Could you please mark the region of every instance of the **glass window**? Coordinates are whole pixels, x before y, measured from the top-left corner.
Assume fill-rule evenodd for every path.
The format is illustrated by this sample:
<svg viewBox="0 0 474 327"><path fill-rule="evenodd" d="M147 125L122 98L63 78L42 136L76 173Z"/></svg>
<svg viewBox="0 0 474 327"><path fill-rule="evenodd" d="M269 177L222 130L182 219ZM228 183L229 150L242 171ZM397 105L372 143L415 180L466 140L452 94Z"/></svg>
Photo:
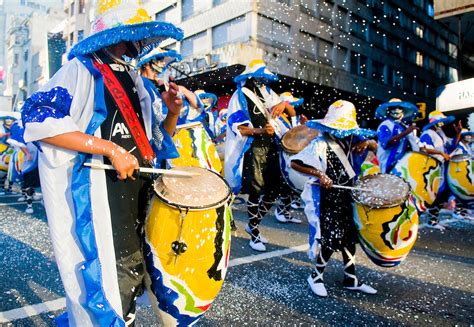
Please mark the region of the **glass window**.
<svg viewBox="0 0 474 327"><path fill-rule="evenodd" d="M71 47L74 43L74 32L71 32L70 35L69 40L69 44Z"/></svg>
<svg viewBox="0 0 474 327"><path fill-rule="evenodd" d="M316 59L317 43L317 38L315 35L302 31L300 33L300 44L299 51L300 55L304 58L309 58L314 60Z"/></svg>
<svg viewBox="0 0 474 327"><path fill-rule="evenodd" d="M84 39L84 30L78 30L78 42L79 42Z"/></svg>
<svg viewBox="0 0 474 327"><path fill-rule="evenodd" d="M213 0L213 6L217 6L226 2L230 0Z"/></svg>
<svg viewBox="0 0 474 327"><path fill-rule="evenodd" d="M373 60L372 63L372 78L377 81L382 82L384 82L384 72L385 68L383 64L377 61Z"/></svg>
<svg viewBox="0 0 474 327"><path fill-rule="evenodd" d="M425 37L426 41L434 45L435 45L435 34L429 29L425 29Z"/></svg>
<svg viewBox="0 0 474 327"><path fill-rule="evenodd" d="M85 5L85 0L79 0L79 12L80 14L84 14L86 10Z"/></svg>
<svg viewBox="0 0 474 327"><path fill-rule="evenodd" d="M178 20L178 11L175 6L169 6L163 10L157 13L156 12L155 19L156 21L160 21L167 22L176 23Z"/></svg>
<svg viewBox="0 0 474 327"><path fill-rule="evenodd" d="M424 27L416 22L414 20L413 22L413 32L419 37L423 39L424 35Z"/></svg>
<svg viewBox="0 0 474 327"><path fill-rule="evenodd" d="M367 77L367 69L368 61L366 56L362 55L360 55L359 60L359 75L363 77Z"/></svg>
<svg viewBox="0 0 474 327"><path fill-rule="evenodd" d="M388 66L387 65L385 77L386 82L384 82L388 85L393 85L393 76L394 72L392 67Z"/></svg>
<svg viewBox="0 0 474 327"><path fill-rule="evenodd" d="M349 66L347 60L347 51L349 51L345 48L340 46L335 46L335 67L340 69L347 70Z"/></svg>
<svg viewBox="0 0 474 327"><path fill-rule="evenodd" d="M448 48L450 56L454 58L457 58L458 52L457 46L454 44L450 42L449 44L449 48Z"/></svg>
<svg viewBox="0 0 474 327"><path fill-rule="evenodd" d="M289 6L291 3L291 1L289 0L277 0L277 2L285 4Z"/></svg>
<svg viewBox="0 0 474 327"><path fill-rule="evenodd" d="M401 44L402 44L400 40L394 36L390 35L389 35L386 40L387 46L388 51L400 56L402 52L402 48Z"/></svg>
<svg viewBox="0 0 474 327"><path fill-rule="evenodd" d="M181 53L183 57L192 55L206 52L207 48L206 47L206 32L203 32L196 34L187 38L182 41L181 46Z"/></svg>
<svg viewBox="0 0 474 327"><path fill-rule="evenodd" d="M359 16L353 14L351 15L350 26L350 32L351 34L360 38L366 40L367 30L367 22Z"/></svg>
<svg viewBox="0 0 474 327"><path fill-rule="evenodd" d="M384 48L385 40L385 34L373 25L370 26L369 37L369 42L370 42L379 47Z"/></svg>
<svg viewBox="0 0 474 327"><path fill-rule="evenodd" d="M249 22L246 18L246 16L241 16L218 26L214 27L212 31L212 42L213 50L231 42L243 42L248 40L250 35L250 26Z"/></svg>
<svg viewBox="0 0 474 327"><path fill-rule="evenodd" d="M207 0L182 0L182 19L184 20L192 16L200 13L210 8L209 4L213 4Z"/></svg>
<svg viewBox="0 0 474 327"><path fill-rule="evenodd" d="M359 57L361 55L356 52L351 52L351 61L350 70L351 74L356 75L358 75Z"/></svg>
<svg viewBox="0 0 474 327"><path fill-rule="evenodd" d="M322 63L330 65L332 65L332 61L333 43L327 41L319 38L318 43L318 57Z"/></svg>
<svg viewBox="0 0 474 327"><path fill-rule="evenodd" d="M318 1L316 0L299 0L301 1L300 6L300 11L311 16L315 17L317 16L318 8Z"/></svg>
<svg viewBox="0 0 474 327"><path fill-rule="evenodd" d="M14 56L14 65L18 65L19 63L19 54L15 53Z"/></svg>
<svg viewBox="0 0 474 327"><path fill-rule="evenodd" d="M414 81L413 77L407 74L406 73L403 77L403 85L405 90L411 92L409 93L414 92Z"/></svg>
<svg viewBox="0 0 474 327"><path fill-rule="evenodd" d="M319 11L321 19L326 22L330 23L332 22L333 6L334 6L332 1L326 0L320 0L319 3Z"/></svg>
<svg viewBox="0 0 474 327"><path fill-rule="evenodd" d="M70 16L74 16L75 14L75 3L73 0L70 5Z"/></svg>
<svg viewBox="0 0 474 327"><path fill-rule="evenodd" d="M267 17L260 15L258 17L258 36L267 42L277 47L286 47L290 44L291 40L290 31L290 26Z"/></svg>
<svg viewBox="0 0 474 327"><path fill-rule="evenodd" d="M344 31L347 31L347 22L348 12L346 9L339 6L337 6L337 9L334 18L335 26L340 29Z"/></svg>
<svg viewBox="0 0 474 327"><path fill-rule="evenodd" d="M439 78L444 79L447 77L447 66L443 64L439 63L437 71L438 75Z"/></svg>
<svg viewBox="0 0 474 327"><path fill-rule="evenodd" d="M425 82L419 79L415 79L414 84L415 82L415 94L422 96L424 96L425 84Z"/></svg>
<svg viewBox="0 0 474 327"><path fill-rule="evenodd" d="M403 76L402 72L398 70L394 70L393 77L393 86L401 89L403 86Z"/></svg>
<svg viewBox="0 0 474 327"><path fill-rule="evenodd" d="M407 15L402 12L399 12L399 14L400 26L401 26L406 29L411 31L413 28L412 21Z"/></svg>
<svg viewBox="0 0 474 327"><path fill-rule="evenodd" d="M437 44L438 48L442 50L442 51L446 51L447 49L447 43L445 39L438 35L437 40Z"/></svg>
<svg viewBox="0 0 474 327"><path fill-rule="evenodd" d="M416 64L421 67L423 67L423 54L421 52L417 51L416 52Z"/></svg>

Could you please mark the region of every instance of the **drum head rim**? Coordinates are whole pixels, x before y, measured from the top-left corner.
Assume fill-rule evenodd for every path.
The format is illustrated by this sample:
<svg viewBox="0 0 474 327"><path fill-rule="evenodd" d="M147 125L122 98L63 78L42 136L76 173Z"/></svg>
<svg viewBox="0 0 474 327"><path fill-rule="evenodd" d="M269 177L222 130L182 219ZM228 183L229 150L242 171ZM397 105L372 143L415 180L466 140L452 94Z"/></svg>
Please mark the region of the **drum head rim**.
<svg viewBox="0 0 474 327"><path fill-rule="evenodd" d="M298 150L287 146L285 146L285 136L287 136L295 133L291 133L292 129L293 131L297 129L307 130L309 134L313 133L315 137L310 138L308 142L308 144L318 136L317 131L315 135L313 131L315 130L308 127L305 125L297 125L299 126L294 127L289 130L282 136L280 144L281 144L282 149L286 152L290 154L296 154L302 151L304 147Z"/></svg>
<svg viewBox="0 0 474 327"><path fill-rule="evenodd" d="M402 157L402 158L411 153L422 154L420 155L426 156L432 159L436 160L436 163L437 161L439 165L441 165L444 163L435 157L431 155L421 151L409 151L405 153Z"/></svg>
<svg viewBox="0 0 474 327"><path fill-rule="evenodd" d="M402 178L396 175L390 174L376 173L378 174L367 175L362 177L358 179L354 185L356 187L357 187L356 183L360 180L366 178L372 178L376 176L383 175L388 175L396 177L403 181L408 187L408 191L404 198L402 199L397 203L386 205L374 206L370 206L367 204L363 203L356 198L354 194L354 191L351 192L351 195L355 203L360 204L360 205L376 209L391 208L399 206L408 200L410 195L412 192L411 185Z"/></svg>
<svg viewBox="0 0 474 327"><path fill-rule="evenodd" d="M194 168L200 168L212 173L219 177L221 181L225 183L227 190L227 194L219 201L209 205L203 206L189 206L183 205L173 202L172 202L167 199L161 194L157 192L156 187L156 183L165 175L160 175L153 183L153 189L154 195L158 197L162 201L166 204L172 207L179 209L183 209L191 211L203 211L220 207L227 202L228 202L232 194L231 189L226 180L218 173L208 169L199 167ZM175 167L178 168L180 167Z"/></svg>

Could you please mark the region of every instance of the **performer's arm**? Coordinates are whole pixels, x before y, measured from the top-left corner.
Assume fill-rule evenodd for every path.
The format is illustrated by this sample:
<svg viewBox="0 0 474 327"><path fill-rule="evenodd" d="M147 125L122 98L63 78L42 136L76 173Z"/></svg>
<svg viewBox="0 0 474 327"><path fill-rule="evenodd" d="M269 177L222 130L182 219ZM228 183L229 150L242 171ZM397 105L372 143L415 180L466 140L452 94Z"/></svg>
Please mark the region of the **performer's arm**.
<svg viewBox="0 0 474 327"><path fill-rule="evenodd" d="M238 126L238 128L240 132L243 136L252 136L267 135L271 136L275 133L274 129L268 122L264 128L254 128L243 125Z"/></svg>
<svg viewBox="0 0 474 327"><path fill-rule="evenodd" d="M168 91L160 93L164 102L168 109L168 113L163 123L163 127L167 132L171 136L173 136L179 116L183 104L183 100L178 97L177 95L181 88L181 87L174 83L170 81ZM163 83L161 80L159 83Z"/></svg>
<svg viewBox="0 0 474 327"><path fill-rule="evenodd" d="M319 182L322 188L328 189L332 187L333 183L333 181L324 173L320 170L310 166L304 164L302 161L298 160L294 160L292 161L291 162L291 168L292 168L301 173L317 177L319 178Z"/></svg>
<svg viewBox="0 0 474 327"><path fill-rule="evenodd" d="M192 107L197 109L200 108L198 103L196 95L185 87L180 85L179 88L179 92L181 92L187 99L189 103Z"/></svg>
<svg viewBox="0 0 474 327"><path fill-rule="evenodd" d="M428 154L435 155L441 155L445 160L449 160L451 156L443 152L438 150L432 149L426 147L422 147L419 149Z"/></svg>
<svg viewBox="0 0 474 327"><path fill-rule="evenodd" d="M118 175L117 176L119 179L124 180L128 177L132 177L135 170L139 168L137 158L121 147L114 143L106 140L77 131L57 135L52 137L45 138L41 140L42 142L56 146L64 149L91 154L96 155L101 155L105 156L109 159L116 170Z"/></svg>
<svg viewBox="0 0 474 327"><path fill-rule="evenodd" d="M290 117L295 116L296 116L296 112L293 106L288 103L290 102L284 101L281 102L271 108L271 116L272 118L276 118L280 116L283 112L286 112Z"/></svg>
<svg viewBox="0 0 474 327"><path fill-rule="evenodd" d="M399 134L396 135L391 138L387 143L388 146L392 146L399 142L400 140L408 135L414 130L419 130L419 128L414 125L410 125L408 128Z"/></svg>
<svg viewBox="0 0 474 327"><path fill-rule="evenodd" d="M378 143L373 140L367 139L368 140L364 140L356 144L353 148L353 150L357 153L362 153L366 150L368 149L375 152L376 151L378 146L377 144Z"/></svg>

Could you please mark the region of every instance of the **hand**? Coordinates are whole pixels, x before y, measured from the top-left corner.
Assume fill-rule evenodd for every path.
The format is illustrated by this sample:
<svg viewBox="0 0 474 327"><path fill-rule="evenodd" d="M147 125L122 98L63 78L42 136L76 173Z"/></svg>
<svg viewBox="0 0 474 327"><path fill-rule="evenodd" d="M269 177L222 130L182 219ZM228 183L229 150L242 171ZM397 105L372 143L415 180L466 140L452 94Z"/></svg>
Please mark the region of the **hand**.
<svg viewBox="0 0 474 327"><path fill-rule="evenodd" d="M276 105L271 108L271 118L275 119L276 118L280 116L282 114L286 107L286 102L280 102L280 103Z"/></svg>
<svg viewBox="0 0 474 327"><path fill-rule="evenodd" d="M275 132L274 128L273 127L270 123L267 123L264 128L263 130L263 134L266 135L272 136Z"/></svg>
<svg viewBox="0 0 474 327"><path fill-rule="evenodd" d="M333 184L333 182L326 174L322 174L322 175L319 179L319 183L322 188L327 189L331 188Z"/></svg>
<svg viewBox="0 0 474 327"><path fill-rule="evenodd" d="M453 124L453 127L456 133L456 135L459 135L461 133L463 126L462 127L462 122L460 119L457 124Z"/></svg>
<svg viewBox="0 0 474 327"><path fill-rule="evenodd" d="M450 155L449 155L445 153L441 153L442 157L443 155L444 160L449 161L450 159Z"/></svg>
<svg viewBox="0 0 474 327"><path fill-rule="evenodd" d="M179 86L173 82L170 82L168 91L162 93L162 98L164 102L168 109L168 112L174 115L179 115L183 104L183 100L179 97L178 96L179 90ZM159 82L163 83L162 81Z"/></svg>
<svg viewBox="0 0 474 327"><path fill-rule="evenodd" d="M126 180L129 176L132 180L136 179L133 176L134 172L139 168L138 161L135 156L131 154L121 147L117 145L113 149L108 157L117 172L117 178L120 180Z"/></svg>
<svg viewBox="0 0 474 327"><path fill-rule="evenodd" d="M415 125L411 125L406 129L406 133L407 135L409 134L413 131L415 131L413 130L419 131L419 127L418 127Z"/></svg>
<svg viewBox="0 0 474 327"><path fill-rule="evenodd" d="M369 145L369 140L365 140L358 143L354 146L354 151L359 154L363 153L367 148Z"/></svg>
<svg viewBox="0 0 474 327"><path fill-rule="evenodd" d="M306 121L307 123L309 119L304 115L302 114L298 116L300 117L299 118L300 124L306 124Z"/></svg>

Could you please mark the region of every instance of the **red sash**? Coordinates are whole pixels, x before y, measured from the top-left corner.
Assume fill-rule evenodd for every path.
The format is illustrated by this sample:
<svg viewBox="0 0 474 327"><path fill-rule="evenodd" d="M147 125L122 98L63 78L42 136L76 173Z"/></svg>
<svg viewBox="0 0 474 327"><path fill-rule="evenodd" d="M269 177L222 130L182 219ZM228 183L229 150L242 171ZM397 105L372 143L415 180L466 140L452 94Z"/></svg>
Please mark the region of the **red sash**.
<svg viewBox="0 0 474 327"><path fill-rule="evenodd" d="M106 86L112 96L120 111L128 127L140 153L147 163L151 161L156 157L150 145L145 131L140 123L136 113L127 94L109 66L105 64L100 64L94 60L94 66L102 73L105 86Z"/></svg>

